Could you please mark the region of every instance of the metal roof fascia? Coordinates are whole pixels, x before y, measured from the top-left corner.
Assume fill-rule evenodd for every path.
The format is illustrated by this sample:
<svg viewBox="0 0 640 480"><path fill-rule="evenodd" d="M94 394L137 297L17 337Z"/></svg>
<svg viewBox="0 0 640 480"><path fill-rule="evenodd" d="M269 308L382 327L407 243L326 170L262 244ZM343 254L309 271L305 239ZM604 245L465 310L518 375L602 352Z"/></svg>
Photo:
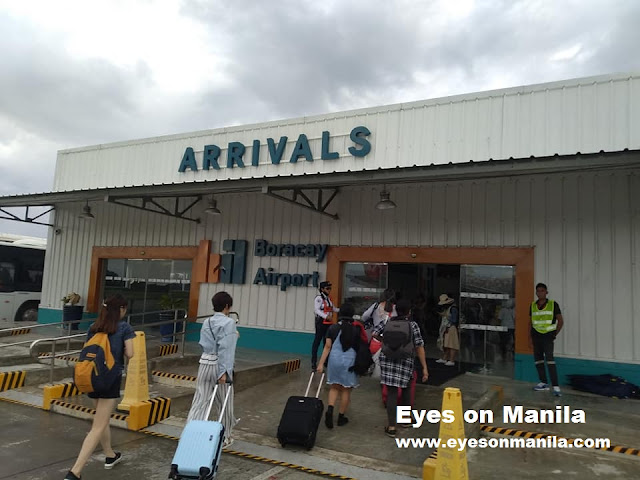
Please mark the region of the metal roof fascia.
<svg viewBox="0 0 640 480"><path fill-rule="evenodd" d="M44 206L65 203L92 201L103 201L110 197L179 197L231 193L253 193L263 191L263 187L280 188L322 188L385 184L399 184L441 181L453 181L514 176L542 174L610 168L640 168L640 151L628 151L567 156L531 157L523 159L494 160L438 165L368 170L353 172L338 172L297 176L253 178L120 187L6 196L0 198L0 207Z"/></svg>

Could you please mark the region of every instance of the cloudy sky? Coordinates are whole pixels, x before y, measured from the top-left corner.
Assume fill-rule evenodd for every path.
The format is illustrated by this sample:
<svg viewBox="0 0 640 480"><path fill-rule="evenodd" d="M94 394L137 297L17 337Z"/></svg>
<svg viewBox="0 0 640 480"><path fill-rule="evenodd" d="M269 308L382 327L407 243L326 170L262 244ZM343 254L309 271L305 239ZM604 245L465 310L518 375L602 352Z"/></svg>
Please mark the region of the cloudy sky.
<svg viewBox="0 0 640 480"><path fill-rule="evenodd" d="M49 191L52 187L56 153L60 149L408 101L585 76L640 70L640 0L313 0L89 0L0 0L0 195ZM46 229L0 219L0 232L46 236Z"/></svg>

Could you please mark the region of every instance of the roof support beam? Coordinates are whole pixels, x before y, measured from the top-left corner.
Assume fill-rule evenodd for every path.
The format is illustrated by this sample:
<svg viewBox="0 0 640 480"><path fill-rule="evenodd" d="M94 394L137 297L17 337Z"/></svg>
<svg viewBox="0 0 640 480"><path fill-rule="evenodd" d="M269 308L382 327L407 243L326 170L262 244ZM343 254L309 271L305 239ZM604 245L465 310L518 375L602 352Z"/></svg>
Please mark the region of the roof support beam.
<svg viewBox="0 0 640 480"><path fill-rule="evenodd" d="M24 218L21 217L4 209L7 207L0 207L0 213L1 213L7 216L0 216L0 219L3 219L33 224L48 226L55 226L49 223L37 221L36 220L45 215L55 210L55 207L51 207L47 210L34 217L29 217L29 206L25 206Z"/></svg>
<svg viewBox="0 0 640 480"><path fill-rule="evenodd" d="M327 201L323 203L323 189L283 188L263 187L262 193L277 199L312 211L329 217L335 220L339 219L338 215L329 213L325 211L339 192L339 188L327 188L331 193L330 197ZM317 202L311 199L312 195L311 192L316 192ZM288 197L285 192L289 194ZM305 191L310 193L305 193Z"/></svg>
<svg viewBox="0 0 640 480"><path fill-rule="evenodd" d="M104 199L107 202L127 207L155 213L196 223L200 223L200 218L189 218L184 215L203 199L201 195L196 196L194 200L181 211L179 204L180 197L175 197L174 205L172 210L162 205L157 198L146 196L117 197L106 195ZM128 202L134 200L141 200L141 205L132 204ZM167 201L168 197L161 197L163 199Z"/></svg>

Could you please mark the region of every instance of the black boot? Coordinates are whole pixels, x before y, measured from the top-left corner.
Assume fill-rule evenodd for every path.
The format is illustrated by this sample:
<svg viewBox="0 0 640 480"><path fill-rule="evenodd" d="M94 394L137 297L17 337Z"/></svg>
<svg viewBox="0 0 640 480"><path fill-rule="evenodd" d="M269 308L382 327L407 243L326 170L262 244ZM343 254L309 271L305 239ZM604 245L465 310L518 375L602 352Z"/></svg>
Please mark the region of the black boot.
<svg viewBox="0 0 640 480"><path fill-rule="evenodd" d="M333 406L329 406L325 414L325 424L327 428L332 429L333 427Z"/></svg>
<svg viewBox="0 0 640 480"><path fill-rule="evenodd" d="M349 420L348 418L343 415L345 414L340 413L338 417L337 424L339 426L343 426L347 424Z"/></svg>

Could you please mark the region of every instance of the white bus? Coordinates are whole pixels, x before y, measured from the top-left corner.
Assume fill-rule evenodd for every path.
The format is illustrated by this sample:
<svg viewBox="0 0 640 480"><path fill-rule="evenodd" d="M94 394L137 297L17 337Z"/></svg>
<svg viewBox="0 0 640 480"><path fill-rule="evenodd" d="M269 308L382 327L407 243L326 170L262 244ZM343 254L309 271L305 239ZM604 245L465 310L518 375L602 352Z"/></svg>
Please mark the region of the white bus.
<svg viewBox="0 0 640 480"><path fill-rule="evenodd" d="M40 302L46 245L46 239L18 235L0 234L0 321L23 321L36 322L38 317L38 307Z"/></svg>

